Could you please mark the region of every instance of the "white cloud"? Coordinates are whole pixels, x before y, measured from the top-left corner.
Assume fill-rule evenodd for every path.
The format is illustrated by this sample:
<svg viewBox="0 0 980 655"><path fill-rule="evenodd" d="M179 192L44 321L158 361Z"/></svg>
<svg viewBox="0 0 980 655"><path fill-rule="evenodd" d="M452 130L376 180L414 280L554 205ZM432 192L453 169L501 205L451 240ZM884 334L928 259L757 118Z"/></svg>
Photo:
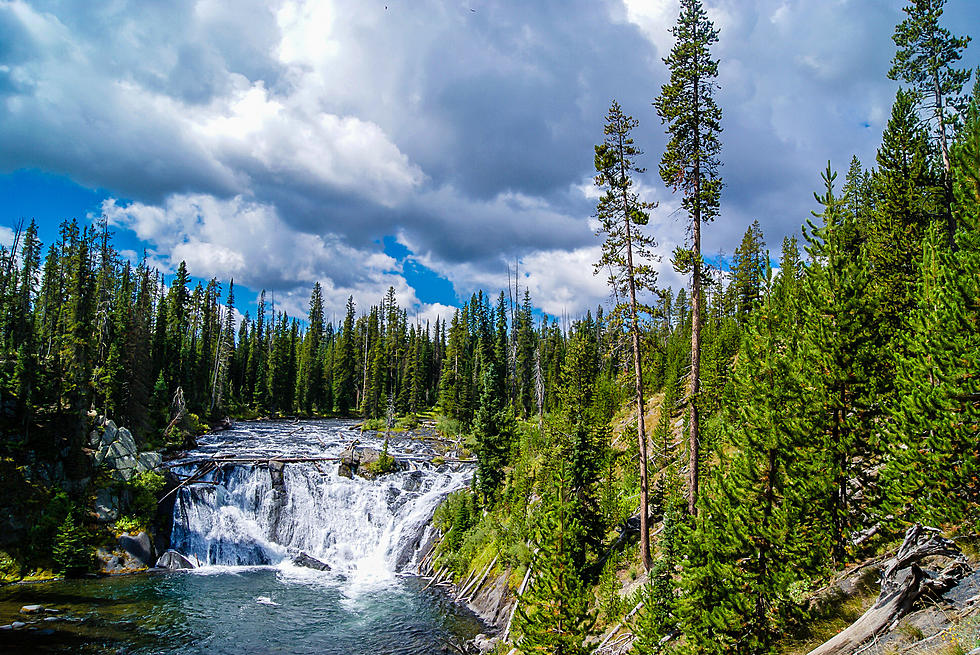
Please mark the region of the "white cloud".
<svg viewBox="0 0 980 655"><path fill-rule="evenodd" d="M104 201L102 209L111 224L133 230L141 239L156 244L167 254L165 270L174 270L181 260L185 261L191 274L200 277L235 281L255 289L266 287L277 290L277 305L295 317L305 316L313 283L319 280L323 286L325 301L332 311L341 311L350 294L361 307L377 303L389 286L394 286L402 306L419 305L414 291L405 281L395 260L377 251L355 249L334 236L298 232L285 224L272 206L248 200L240 196L225 200L206 195L172 195L161 207L138 203L119 204L114 198Z"/></svg>

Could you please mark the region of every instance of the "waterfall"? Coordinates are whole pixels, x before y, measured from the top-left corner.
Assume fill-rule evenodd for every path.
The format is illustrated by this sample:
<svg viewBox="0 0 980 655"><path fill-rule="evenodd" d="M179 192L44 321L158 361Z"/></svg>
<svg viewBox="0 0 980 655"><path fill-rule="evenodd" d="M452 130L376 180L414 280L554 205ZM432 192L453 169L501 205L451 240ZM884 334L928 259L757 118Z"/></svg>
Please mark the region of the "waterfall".
<svg viewBox="0 0 980 655"><path fill-rule="evenodd" d="M282 470L282 482L274 481L273 470L263 465L226 464L203 478L203 483L182 487L174 505L171 546L199 565L248 566L282 564L302 551L329 565L334 571L362 580L383 579L416 566L420 547L431 537L430 521L435 508L447 494L468 484L473 471L466 467L424 464L416 470L395 472L374 480L339 476L337 463L287 463ZM340 453L351 434L342 432L336 422L306 422L303 437L285 439L287 427L258 424L220 435L224 442L202 446L196 454L236 453L333 456ZM393 456L426 452L419 442L404 437L390 444ZM381 446L376 437L357 435L364 445ZM192 466L177 469L180 475L190 475Z"/></svg>

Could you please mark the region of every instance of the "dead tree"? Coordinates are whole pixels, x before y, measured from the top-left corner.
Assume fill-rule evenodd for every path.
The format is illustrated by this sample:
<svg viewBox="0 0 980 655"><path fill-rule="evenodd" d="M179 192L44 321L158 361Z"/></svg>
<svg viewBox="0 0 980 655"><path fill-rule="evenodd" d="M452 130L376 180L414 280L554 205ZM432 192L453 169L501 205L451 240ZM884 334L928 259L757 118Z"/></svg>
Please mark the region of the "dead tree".
<svg viewBox="0 0 980 655"><path fill-rule="evenodd" d="M881 578L881 591L874 605L850 626L830 640L811 651L808 655L848 655L855 652L861 645L885 631L894 628L901 619L910 612L917 601L925 595L941 595L954 586L969 570L962 553L953 541L943 537L938 529L926 527L916 524L908 529L903 542L896 554L886 565ZM953 559L939 572L925 572L920 564L924 558L939 556Z"/></svg>

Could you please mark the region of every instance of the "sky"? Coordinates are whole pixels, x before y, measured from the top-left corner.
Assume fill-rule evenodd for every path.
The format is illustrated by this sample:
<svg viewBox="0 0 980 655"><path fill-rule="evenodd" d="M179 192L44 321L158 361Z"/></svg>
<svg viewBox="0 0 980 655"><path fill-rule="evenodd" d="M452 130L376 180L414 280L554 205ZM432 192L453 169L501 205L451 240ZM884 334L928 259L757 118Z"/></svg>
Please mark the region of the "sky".
<svg viewBox="0 0 980 655"><path fill-rule="evenodd" d="M235 0L112 0L93 2L0 0L0 241L8 242L18 221L37 219L44 243L53 241L61 220L108 218L122 255L172 273L183 259L195 278L235 279L242 312L262 288L274 293L278 308L303 317L314 281L323 284L328 320L340 316L349 294L365 310L391 286L410 315L434 320L481 288L495 296L515 273L542 313L575 316L610 299L604 276L592 274L601 241L596 235L593 153L613 98L640 123L633 136L644 152L638 188L645 199L655 203L648 231L658 240L660 284L678 289L685 281L670 269L669 253L687 237L678 198L662 185L657 170L667 136L651 103L665 82L678 0ZM712 51L720 60L717 100L723 111L721 216L703 230L704 250L715 262L731 256L748 224L758 219L774 257L815 208L813 193L828 159L843 175L853 154L871 166L898 84L887 79L894 26L903 19L902 0L704 0L721 38ZM980 23L980 2L950 0L944 22L956 33ZM980 64L976 42L964 56L964 67Z"/></svg>

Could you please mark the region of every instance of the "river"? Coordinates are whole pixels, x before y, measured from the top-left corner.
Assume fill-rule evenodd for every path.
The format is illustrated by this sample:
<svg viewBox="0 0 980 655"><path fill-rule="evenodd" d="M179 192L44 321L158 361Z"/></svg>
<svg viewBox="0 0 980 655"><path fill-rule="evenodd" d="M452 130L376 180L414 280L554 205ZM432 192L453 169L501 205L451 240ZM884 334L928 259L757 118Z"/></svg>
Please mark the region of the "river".
<svg viewBox="0 0 980 655"><path fill-rule="evenodd" d="M468 482L473 472L463 465L427 463L432 445L406 434L392 437L388 450L397 457L419 459L411 468L373 481L340 477L336 462L286 463L280 485L266 466L225 465L203 479L209 483L182 488L174 505L172 547L202 566L194 570L8 586L0 590L0 625L16 620L21 605L38 604L58 610L20 630L0 631L0 651L158 654L171 653L317 653L328 654L435 653L471 637L481 630L479 620L440 591L424 588L425 581L412 576L421 546L429 539L429 519L440 499ZM336 457L355 437L364 445L381 448L380 436L351 431L349 422L337 421L246 422L231 430L201 438L198 450L188 453L188 461L214 455L316 457ZM323 572L293 565L292 559L303 551L332 567ZM177 471L188 474L194 470L191 465Z"/></svg>

